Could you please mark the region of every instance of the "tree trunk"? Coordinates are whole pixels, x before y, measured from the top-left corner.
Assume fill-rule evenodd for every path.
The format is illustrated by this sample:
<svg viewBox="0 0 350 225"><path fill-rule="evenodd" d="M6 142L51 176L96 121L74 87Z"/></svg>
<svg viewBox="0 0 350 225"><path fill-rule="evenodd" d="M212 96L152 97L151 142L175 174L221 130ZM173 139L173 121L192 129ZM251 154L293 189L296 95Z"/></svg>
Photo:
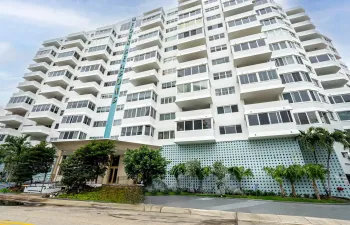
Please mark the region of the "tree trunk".
<svg viewBox="0 0 350 225"><path fill-rule="evenodd" d="M318 164L318 158L317 160L316 150L313 151L314 156L315 164Z"/></svg>
<svg viewBox="0 0 350 225"><path fill-rule="evenodd" d="M279 184L281 192L282 197L285 197L286 195L286 194L283 188L283 184Z"/></svg>
<svg viewBox="0 0 350 225"><path fill-rule="evenodd" d="M45 182L47 175L47 173L45 173L44 178L42 182L42 185L40 193L42 193Z"/></svg>
<svg viewBox="0 0 350 225"><path fill-rule="evenodd" d="M328 190L324 181L321 181L322 184L325 192L328 196L329 194ZM316 148L313 152L315 161L315 164L318 164L317 154L316 153Z"/></svg>
<svg viewBox="0 0 350 225"><path fill-rule="evenodd" d="M317 200L321 200L317 185L315 180L313 178L312 183L312 185L316 196L317 198Z"/></svg>
<svg viewBox="0 0 350 225"><path fill-rule="evenodd" d="M242 189L242 186L241 181L238 181L238 183L240 191L244 191Z"/></svg>
<svg viewBox="0 0 350 225"><path fill-rule="evenodd" d="M327 164L328 178L327 176L328 184L328 192L327 194L330 199L332 197L331 190L331 183L330 178L331 174L330 173L330 161L331 153L329 153L328 156L327 160Z"/></svg>
<svg viewBox="0 0 350 225"><path fill-rule="evenodd" d="M292 189L292 193L293 197L294 197L298 196L296 195L295 184L293 183L291 183Z"/></svg>

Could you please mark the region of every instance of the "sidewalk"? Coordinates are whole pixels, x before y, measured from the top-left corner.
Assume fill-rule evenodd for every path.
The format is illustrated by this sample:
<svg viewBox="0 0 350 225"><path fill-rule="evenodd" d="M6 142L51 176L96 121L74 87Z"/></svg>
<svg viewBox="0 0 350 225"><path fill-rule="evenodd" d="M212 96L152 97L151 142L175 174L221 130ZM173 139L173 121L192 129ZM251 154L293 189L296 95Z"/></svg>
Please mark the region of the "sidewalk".
<svg viewBox="0 0 350 225"><path fill-rule="evenodd" d="M7 201L15 201L19 202L37 204L51 206L81 207L104 209L109 209L126 210L173 214L181 215L181 214L197 216L203 216L221 218L230 219L236 222L233 224L244 225L271 225L275 224L294 225L307 225L311 224L318 225L350 225L350 221L346 221L330 219L326 219L307 217L301 217L277 215L261 214L239 213L225 211L207 210L180 208L156 205L139 204L139 205L94 202L84 201L79 201L56 199L50 199L42 198L39 196L28 195L20 194L22 195L0 194L0 200Z"/></svg>

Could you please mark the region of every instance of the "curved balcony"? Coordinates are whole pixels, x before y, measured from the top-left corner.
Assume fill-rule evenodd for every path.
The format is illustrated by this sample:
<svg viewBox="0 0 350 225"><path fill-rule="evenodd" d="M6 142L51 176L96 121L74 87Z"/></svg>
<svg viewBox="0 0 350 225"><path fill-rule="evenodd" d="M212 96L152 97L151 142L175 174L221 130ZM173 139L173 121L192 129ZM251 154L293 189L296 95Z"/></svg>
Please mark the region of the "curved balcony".
<svg viewBox="0 0 350 225"><path fill-rule="evenodd" d="M342 73L338 73L334 74L330 74L326 75L318 76L318 79L321 83L324 89L331 89L345 87L343 86L349 82L349 81L346 75Z"/></svg>
<svg viewBox="0 0 350 225"><path fill-rule="evenodd" d="M178 50L177 55L177 59L179 63L195 60L199 59L206 58L208 57L207 50L207 46L205 45L200 45L200 46L189 48L181 50Z"/></svg>
<svg viewBox="0 0 350 225"><path fill-rule="evenodd" d="M66 48L63 52L61 49L61 51L58 55L56 61L55 59L55 64L58 66L66 66L68 65L72 67L73 68L79 64L79 62L80 58L78 59L82 54L79 48L75 47L71 49L70 48L67 52ZM72 53L65 56L60 56L60 54L64 54L65 53Z"/></svg>
<svg viewBox="0 0 350 225"><path fill-rule="evenodd" d="M57 86L56 87L52 87L47 85L44 85L41 90L39 94L47 98L55 98L61 100L62 100L63 97L67 95L67 91L61 87Z"/></svg>
<svg viewBox="0 0 350 225"><path fill-rule="evenodd" d="M64 40L66 41L62 43L62 47L66 48L64 49L76 48L80 49L82 51L85 47L86 46L84 41L80 40L81 39L77 39L75 40Z"/></svg>
<svg viewBox="0 0 350 225"><path fill-rule="evenodd" d="M244 0L240 1L234 0L231 0L223 2L223 6L224 16L227 17L242 13L253 10L254 8L254 1L252 0Z"/></svg>
<svg viewBox="0 0 350 225"><path fill-rule="evenodd" d="M314 24L309 20L305 20L307 21L304 21L292 24L292 26L295 30L297 32L301 32L309 30L314 29L316 28Z"/></svg>
<svg viewBox="0 0 350 225"><path fill-rule="evenodd" d="M99 93L101 88L100 85L95 82L89 82L85 83L79 82L78 84L77 82L73 89L73 91L74 91L80 95L86 95L91 94L95 96Z"/></svg>
<svg viewBox="0 0 350 225"><path fill-rule="evenodd" d="M28 69L33 72L41 72L45 73L49 70L50 66L50 65L45 62L40 62L42 63L38 63L29 65Z"/></svg>
<svg viewBox="0 0 350 225"><path fill-rule="evenodd" d="M194 6L201 5L201 0L178 0L178 9L179 11L194 7Z"/></svg>
<svg viewBox="0 0 350 225"><path fill-rule="evenodd" d="M28 119L29 119L36 122L40 124L50 124L54 122L54 121L58 121L60 117L59 115L50 111L44 111L40 112L31 112L28 117Z"/></svg>
<svg viewBox="0 0 350 225"><path fill-rule="evenodd" d="M184 50L182 49L192 48L198 46L205 45L206 43L206 38L204 33L202 33L192 36L180 39L178 39L177 44L177 46L178 50Z"/></svg>
<svg viewBox="0 0 350 225"><path fill-rule="evenodd" d="M38 125L34 126L25 126L23 127L21 133L29 135L35 138L41 138L39 139L45 138L50 135L52 129L44 126Z"/></svg>
<svg viewBox="0 0 350 225"><path fill-rule="evenodd" d="M35 72L26 73L24 74L23 78L28 81L36 81L40 83L45 79L45 74L43 72L39 71Z"/></svg>
<svg viewBox="0 0 350 225"><path fill-rule="evenodd" d="M256 16L256 14L251 12L247 12L249 13L245 13L226 18L228 35L230 40L233 39L251 35L261 33L262 27L261 22L260 24L259 20L251 21L248 23L243 23L240 25L234 25L234 27L231 23L238 19L247 17L252 16Z"/></svg>
<svg viewBox="0 0 350 225"><path fill-rule="evenodd" d="M53 46L57 48L60 48L62 41L61 39L53 39L45 41L44 41L42 45L45 47L49 47Z"/></svg>
<svg viewBox="0 0 350 225"><path fill-rule="evenodd" d="M36 81L32 80L34 81L24 81L19 83L17 87L19 89L25 92L31 92L35 94L39 89L41 86L41 84Z"/></svg>
<svg viewBox="0 0 350 225"><path fill-rule="evenodd" d="M299 23L305 21L309 21L310 19L310 18L305 12L301 12L293 15L288 16L288 18L291 22L293 24Z"/></svg>
<svg viewBox="0 0 350 225"><path fill-rule="evenodd" d="M18 130L11 128L1 128L0 130L0 134L8 136L13 136L17 137L22 136L21 132ZM5 141L5 137L4 140L2 141Z"/></svg>
<svg viewBox="0 0 350 225"><path fill-rule="evenodd" d="M6 115L4 116L0 116L0 123L4 124L8 127L6 128L19 128L20 125L24 123L24 121L26 121L25 117L18 115Z"/></svg>
<svg viewBox="0 0 350 225"><path fill-rule="evenodd" d="M159 18L153 19L149 21L142 21L142 23L140 27L141 32L142 31L151 29L157 27L161 27L159 28L164 29L163 17L160 16Z"/></svg>
<svg viewBox="0 0 350 225"><path fill-rule="evenodd" d="M45 48L41 48L38 53L33 59L36 63L46 62L46 63L50 64L55 60L55 56L58 51L58 49L54 46L50 46L52 47ZM45 53L43 52L44 50L45 52ZM42 54L43 53L45 54Z"/></svg>
<svg viewBox="0 0 350 225"><path fill-rule="evenodd" d="M159 76L158 72L155 69L147 71L138 73L137 73L129 79L129 82L135 86L148 85L146 84L157 83L159 80Z"/></svg>

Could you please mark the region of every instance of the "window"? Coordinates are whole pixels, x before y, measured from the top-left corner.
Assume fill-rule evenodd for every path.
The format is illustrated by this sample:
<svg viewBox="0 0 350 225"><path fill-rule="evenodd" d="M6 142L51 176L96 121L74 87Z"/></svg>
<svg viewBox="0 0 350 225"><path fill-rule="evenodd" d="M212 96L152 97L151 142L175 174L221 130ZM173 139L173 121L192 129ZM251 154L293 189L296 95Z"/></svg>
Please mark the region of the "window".
<svg viewBox="0 0 350 225"><path fill-rule="evenodd" d="M176 97L174 96L170 97L161 98L161 104L167 104L174 103L176 101Z"/></svg>
<svg viewBox="0 0 350 225"><path fill-rule="evenodd" d="M107 106L103 107L98 107L96 112L99 113L103 113L111 111L110 110L110 106Z"/></svg>
<svg viewBox="0 0 350 225"><path fill-rule="evenodd" d="M241 125L231 125L229 126L221 126L219 127L220 133L221 135L232 134L242 133L242 129Z"/></svg>
<svg viewBox="0 0 350 225"><path fill-rule="evenodd" d="M153 107L147 106L146 107L142 107L138 108L128 109L124 111L124 119L134 118L139 117L150 116L155 119L156 119L156 111Z"/></svg>
<svg viewBox="0 0 350 225"><path fill-rule="evenodd" d="M321 102L321 100L317 92L312 90L302 90L304 91L299 91L287 93L283 93L283 96L284 100L288 100L290 104L291 103L306 102L312 101L316 101Z"/></svg>
<svg viewBox="0 0 350 225"><path fill-rule="evenodd" d="M160 59L160 55L157 51L153 51L151 52L146 53L139 55L135 56L134 61L136 62L144 60L158 56L156 57L159 59Z"/></svg>
<svg viewBox="0 0 350 225"><path fill-rule="evenodd" d="M335 61L335 57L332 55L328 54L324 54L324 55L315 56L313 57L309 57L310 61L312 64L322 62L329 61L331 60Z"/></svg>
<svg viewBox="0 0 350 225"><path fill-rule="evenodd" d="M316 113L317 112L307 112L303 113L294 113L294 117L296 121L297 125L313 124L318 123L319 123Z"/></svg>
<svg viewBox="0 0 350 225"><path fill-rule="evenodd" d="M252 73L248 74L240 75L239 78L241 84L245 84L265 81L269 80L273 80L278 79L278 76L276 70L271 70L269 71L261 71L256 73Z"/></svg>
<svg viewBox="0 0 350 225"><path fill-rule="evenodd" d="M284 24L284 21L282 19L278 18L268 18L270 19L261 20L260 23L264 26L265 26L277 23L278 22L282 24Z"/></svg>
<svg viewBox="0 0 350 225"><path fill-rule="evenodd" d="M294 42L286 41L282 41L284 42L279 42L270 44L269 46L271 51L275 51L284 49L288 48L288 47L296 49L295 48L295 44Z"/></svg>
<svg viewBox="0 0 350 225"><path fill-rule="evenodd" d="M106 127L107 121L95 121L93 125L93 127Z"/></svg>
<svg viewBox="0 0 350 225"><path fill-rule="evenodd" d="M113 126L120 126L122 122L122 120L120 119L116 120L113 121Z"/></svg>
<svg viewBox="0 0 350 225"><path fill-rule="evenodd" d="M228 106L223 106L217 107L217 110L218 114L222 114L233 113L238 112L238 106L236 105L226 105Z"/></svg>
<svg viewBox="0 0 350 225"><path fill-rule="evenodd" d="M231 1L227 1L223 3L224 7L227 7L243 3L249 0L229 0Z"/></svg>
<svg viewBox="0 0 350 225"><path fill-rule="evenodd" d="M152 98L156 103L157 101L157 94L153 91L144 91L146 92L142 92L130 94L127 95L127 100L125 101L130 102L140 101L143 100L150 99Z"/></svg>
<svg viewBox="0 0 350 225"><path fill-rule="evenodd" d="M162 85L162 89L166 89L176 87L176 81L174 81L172 82L163 83Z"/></svg>
<svg viewBox="0 0 350 225"><path fill-rule="evenodd" d="M217 15L210 16L206 18L208 22L209 21L214 20L219 18L222 16L219 14L215 14Z"/></svg>
<svg viewBox="0 0 350 225"><path fill-rule="evenodd" d="M222 34L212 35L214 36L209 36L209 41L212 41L220 39L225 38L225 33L220 33Z"/></svg>
<svg viewBox="0 0 350 225"><path fill-rule="evenodd" d="M292 32L286 29L282 28L276 28L278 29L269 30L264 32L268 37L272 37L277 36L286 35L294 37L296 37L296 35Z"/></svg>
<svg viewBox="0 0 350 225"><path fill-rule="evenodd" d="M208 31L213 30L218 28L222 28L223 26L223 24L221 23L218 24L209 26L208 27L207 29L210 30Z"/></svg>
<svg viewBox="0 0 350 225"><path fill-rule="evenodd" d="M235 52L243 51L255 48L261 47L266 45L265 40L263 39L258 39L260 40L256 40L249 42L245 43L237 44L233 46Z"/></svg>
<svg viewBox="0 0 350 225"><path fill-rule="evenodd" d="M87 135L87 134L82 132L76 131L68 131L64 132L60 132L59 139L86 139Z"/></svg>
<svg viewBox="0 0 350 225"><path fill-rule="evenodd" d="M177 22L178 20L178 18L174 18L176 19L172 19L167 21L166 22L167 25L173 23Z"/></svg>
<svg viewBox="0 0 350 225"><path fill-rule="evenodd" d="M190 16L194 16L198 14L201 14L201 9L197 9L195 10L181 14L179 16L179 20L190 17Z"/></svg>
<svg viewBox="0 0 350 225"><path fill-rule="evenodd" d="M177 89L178 93L186 93L190 92L199 91L203 90L208 89L208 81L204 80L206 81L202 81L190 83L181 84L177 86Z"/></svg>
<svg viewBox="0 0 350 225"><path fill-rule="evenodd" d="M330 96L329 99L331 103L331 104L335 104L348 103L350 102L350 92L349 94L345 94L339 95Z"/></svg>
<svg viewBox="0 0 350 225"><path fill-rule="evenodd" d="M256 11L258 15L263 15L269 13L271 13L273 11L272 8L273 7L269 7L261 9L260 9Z"/></svg>
<svg viewBox="0 0 350 225"><path fill-rule="evenodd" d="M74 115L70 116L66 116L62 117L61 123L64 124L81 123L83 123L89 126L91 122L91 118L88 117L83 115Z"/></svg>
<svg viewBox="0 0 350 225"><path fill-rule="evenodd" d="M270 125L273 124L284 123L288 123L293 122L293 120L290 111L281 111L277 112L273 112L265 113L254 114L248 115L248 118L249 126Z"/></svg>
<svg viewBox="0 0 350 225"><path fill-rule="evenodd" d="M121 131L121 136L138 136L142 135L151 136L153 137L155 129L151 126L150 125L146 125L144 126L139 126L127 127L123 127Z"/></svg>
<svg viewBox="0 0 350 225"><path fill-rule="evenodd" d="M59 108L57 106L49 104L44 104L40 105L34 105L32 109L32 112L39 112L46 111L50 111L56 114L58 114Z"/></svg>
<svg viewBox="0 0 350 225"><path fill-rule="evenodd" d="M99 51L106 50L110 55L112 51L111 50L109 46L105 45L101 45L101 46L90 47L88 50L89 53Z"/></svg>
<svg viewBox="0 0 350 225"><path fill-rule="evenodd" d="M6 135L5 134L1 134L0 137L0 141L3 141L5 139Z"/></svg>
<svg viewBox="0 0 350 225"><path fill-rule="evenodd" d="M212 65L217 65L225 63L229 63L229 57L223 57L225 58L221 58L212 60Z"/></svg>
<svg viewBox="0 0 350 225"><path fill-rule="evenodd" d="M158 132L158 138L159 140L168 139L174 139L175 137L175 132L173 131L164 131L162 132Z"/></svg>
<svg viewBox="0 0 350 225"><path fill-rule="evenodd" d="M255 21L257 21L257 17L254 15L251 16L242 18L234 20L228 22L228 26L230 27L239 26L243 24L245 24Z"/></svg>
<svg viewBox="0 0 350 225"><path fill-rule="evenodd" d="M26 96L19 96L17 97L11 97L9 101L9 104L13 104L22 103L24 102L30 105L35 101L31 98Z"/></svg>
<svg viewBox="0 0 350 225"><path fill-rule="evenodd" d="M276 66L279 67L297 63L299 64L303 64L302 60L299 56L289 55L291 56L287 56L279 58L272 59L272 61L275 61Z"/></svg>
<svg viewBox="0 0 350 225"><path fill-rule="evenodd" d="M202 24L203 22L202 16L201 18L199 18L191 20L181 23L178 24L178 29L180 29L191 26L197 24Z"/></svg>
<svg viewBox="0 0 350 225"><path fill-rule="evenodd" d="M176 117L175 113L166 113L164 114L160 114L160 121L170 120L174 120Z"/></svg>
<svg viewBox="0 0 350 225"><path fill-rule="evenodd" d="M177 131L190 131L195 130L210 129L212 128L211 121L211 119L200 119L196 120L182 121L177 122Z"/></svg>
<svg viewBox="0 0 350 225"><path fill-rule="evenodd" d="M164 49L165 52L174 51L172 50L177 50L177 45L169 47L168 47Z"/></svg>
<svg viewBox="0 0 350 225"><path fill-rule="evenodd" d="M208 12L213 11L219 9L219 5L216 6L208 8L205 9L205 12Z"/></svg>
<svg viewBox="0 0 350 225"><path fill-rule="evenodd" d="M165 75L173 74L176 73L177 69L176 71L176 68L173 68L169 69L163 70L162 74Z"/></svg>
<svg viewBox="0 0 350 225"><path fill-rule="evenodd" d="M106 87L115 86L116 82L117 81L109 81L111 82L106 82L104 83L104 87Z"/></svg>
<svg viewBox="0 0 350 225"><path fill-rule="evenodd" d="M155 31L142 35L139 36L138 41L140 41L150 38L154 37L158 37L159 36L161 40L163 40L163 36L162 36L161 32L157 31Z"/></svg>
<svg viewBox="0 0 350 225"><path fill-rule="evenodd" d="M178 77L181 77L193 75L200 73L204 73L207 72L207 67L204 63L203 65L200 65L196 66L183 69L178 70L177 73Z"/></svg>
<svg viewBox="0 0 350 225"><path fill-rule="evenodd" d="M188 37L197 35L203 33L203 29L202 28L198 28L190 31L188 31L178 34L178 39L188 38L186 37Z"/></svg>
<svg viewBox="0 0 350 225"><path fill-rule="evenodd" d="M214 47L211 47L210 50L212 53L215 52L224 51L222 50L227 50L227 45L225 44L223 45L218 46Z"/></svg>
<svg viewBox="0 0 350 225"><path fill-rule="evenodd" d="M235 92L235 87L226 87L228 88L224 88L216 89L215 92L216 96L221 96L225 95L234 94Z"/></svg>
<svg viewBox="0 0 350 225"><path fill-rule="evenodd" d="M203 3L206 5L217 1L219 0L208 0Z"/></svg>
<svg viewBox="0 0 350 225"><path fill-rule="evenodd" d="M153 20L157 20L155 19L161 18L163 22L164 20L163 15L159 14L155 14L157 15L154 15L147 17L142 20L142 23L146 23L152 21Z"/></svg>
<svg viewBox="0 0 350 225"><path fill-rule="evenodd" d="M338 115L340 120L343 121L349 121L350 119L350 111L340 111L342 112L337 112Z"/></svg>
<svg viewBox="0 0 350 225"><path fill-rule="evenodd" d="M177 61L177 57L175 56L171 56L173 57L164 58L164 63L167 63Z"/></svg>
<svg viewBox="0 0 350 225"><path fill-rule="evenodd" d="M116 107L116 111L122 111L124 108L124 104L120 104L122 105L117 105Z"/></svg>
<svg viewBox="0 0 350 225"><path fill-rule="evenodd" d="M171 31L176 31L177 29L177 27L171 27L173 28L166 29L166 33L173 32Z"/></svg>
<svg viewBox="0 0 350 225"><path fill-rule="evenodd" d="M58 71L53 71L48 73L48 77L64 76L69 77L67 78L71 79L72 75L69 71L65 70L60 70Z"/></svg>
<svg viewBox="0 0 350 225"><path fill-rule="evenodd" d="M88 108L93 111L94 111L96 105L93 103L87 100L84 100L82 101L68 102L67 107L67 109L82 108Z"/></svg>
<svg viewBox="0 0 350 225"><path fill-rule="evenodd" d="M177 40L177 35L172 36L167 38L165 38L165 42L169 42L175 40Z"/></svg>
<svg viewBox="0 0 350 225"><path fill-rule="evenodd" d="M126 96L127 92L127 90L123 91L120 91L119 96L119 97L123 97Z"/></svg>
<svg viewBox="0 0 350 225"><path fill-rule="evenodd" d="M175 12L171 12L166 15L168 16L172 16L178 14L178 11L173 11Z"/></svg>
<svg viewBox="0 0 350 225"><path fill-rule="evenodd" d="M302 81L311 82L311 79L308 73L301 71L302 72L297 72L282 74L280 76L281 79L283 84L288 83L298 82Z"/></svg>
<svg viewBox="0 0 350 225"><path fill-rule="evenodd" d="M231 78L232 76L232 71L224 71L226 72L214 73L213 75L213 79L216 80L228 78Z"/></svg>

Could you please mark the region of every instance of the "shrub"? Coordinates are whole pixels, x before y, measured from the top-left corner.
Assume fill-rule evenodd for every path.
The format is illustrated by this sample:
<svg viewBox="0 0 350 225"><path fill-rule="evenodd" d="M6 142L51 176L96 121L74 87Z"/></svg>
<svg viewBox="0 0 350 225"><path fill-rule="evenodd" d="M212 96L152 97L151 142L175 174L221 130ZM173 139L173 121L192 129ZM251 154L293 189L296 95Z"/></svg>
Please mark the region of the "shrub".
<svg viewBox="0 0 350 225"><path fill-rule="evenodd" d="M7 188L2 188L4 189L0 189L0 193L10 193L10 190Z"/></svg>
<svg viewBox="0 0 350 225"><path fill-rule="evenodd" d="M267 196L277 196L275 195L277 194L272 191L268 192L267 191Z"/></svg>
<svg viewBox="0 0 350 225"><path fill-rule="evenodd" d="M310 198L310 194L304 194L304 196L303 194L304 198Z"/></svg>
<svg viewBox="0 0 350 225"><path fill-rule="evenodd" d="M166 195L169 195L170 191L168 188L165 188L163 192L165 196Z"/></svg>
<svg viewBox="0 0 350 225"><path fill-rule="evenodd" d="M181 190L182 189L179 188L175 189L174 193L175 191L175 195L176 193L177 195L181 194Z"/></svg>
<svg viewBox="0 0 350 225"><path fill-rule="evenodd" d="M156 195L158 192L159 191L155 188L152 188L150 192L152 195Z"/></svg>
<svg viewBox="0 0 350 225"><path fill-rule="evenodd" d="M91 191L86 192L82 192L78 194L63 194L58 197L65 198L81 200L101 201L104 202L122 203L133 204L138 204L144 202L144 191L142 187L138 186L102 186L102 187L91 189Z"/></svg>

